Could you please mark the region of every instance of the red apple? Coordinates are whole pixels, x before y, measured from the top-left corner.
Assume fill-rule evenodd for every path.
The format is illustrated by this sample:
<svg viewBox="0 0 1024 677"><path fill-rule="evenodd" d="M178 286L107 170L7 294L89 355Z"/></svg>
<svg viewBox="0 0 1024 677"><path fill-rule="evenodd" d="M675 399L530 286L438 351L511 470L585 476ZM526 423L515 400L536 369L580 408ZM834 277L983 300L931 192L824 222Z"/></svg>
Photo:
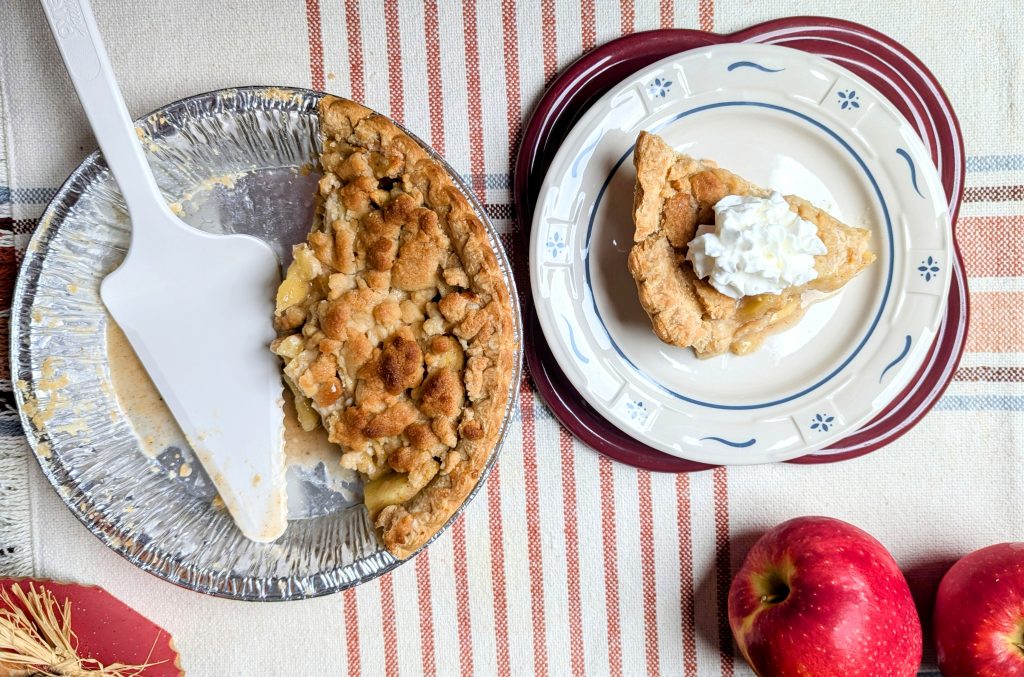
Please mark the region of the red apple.
<svg viewBox="0 0 1024 677"><path fill-rule="evenodd" d="M944 576L938 589L934 614L934 624L940 670L945 677L1024 677L1024 543L1003 543L978 550L960 559Z"/></svg>
<svg viewBox="0 0 1024 677"><path fill-rule="evenodd" d="M899 677L916 675L922 656L922 628L906 581L890 553L877 540L859 528L834 518L808 516L785 521L762 536L751 549L732 583L728 600L728 614L731 629L741 652L760 677Z"/></svg>

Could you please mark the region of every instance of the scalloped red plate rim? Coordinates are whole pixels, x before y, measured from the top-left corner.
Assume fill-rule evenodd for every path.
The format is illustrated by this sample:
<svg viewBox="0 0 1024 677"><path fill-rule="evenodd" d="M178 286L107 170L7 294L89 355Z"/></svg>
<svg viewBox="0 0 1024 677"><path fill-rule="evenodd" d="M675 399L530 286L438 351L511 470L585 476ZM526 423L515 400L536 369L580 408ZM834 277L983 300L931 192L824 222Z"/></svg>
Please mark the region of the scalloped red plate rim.
<svg viewBox="0 0 1024 677"><path fill-rule="evenodd" d="M559 73L539 101L524 128L515 166L513 193L520 248L529 239L534 197L555 150L550 147L556 126L570 127L604 91L618 83L617 70L631 72L672 54L722 43L783 41L822 41L831 30L881 45L903 58L907 65L904 70L859 45L830 41L836 53L805 50L828 58L864 77L892 101L919 133L935 160L948 153L954 160L938 167L950 204L956 271L947 302L947 313L925 361L911 383L881 410L873 420L832 447L833 453L814 453L787 462L801 464L830 463L866 455L901 437L923 418L947 389L964 351L970 308L962 255L955 237L957 219L964 188L965 158L961 127L947 96L928 68L912 52L885 34L857 23L828 17L798 16L764 22L727 35L687 29L661 29L625 35L597 47ZM525 354L536 389L558 421L582 441L604 455L637 468L665 472L703 471L714 466L668 456L633 439L588 407L555 363L537 323L528 288L528 275L520 279L524 312ZM870 60L880 61L901 78L902 83L889 82L881 72L866 72ZM864 62L853 61L843 54L849 49L864 52ZM910 84L914 79L921 81L922 88ZM936 124L944 116L949 125ZM895 415L907 410L907 414L897 420Z"/></svg>

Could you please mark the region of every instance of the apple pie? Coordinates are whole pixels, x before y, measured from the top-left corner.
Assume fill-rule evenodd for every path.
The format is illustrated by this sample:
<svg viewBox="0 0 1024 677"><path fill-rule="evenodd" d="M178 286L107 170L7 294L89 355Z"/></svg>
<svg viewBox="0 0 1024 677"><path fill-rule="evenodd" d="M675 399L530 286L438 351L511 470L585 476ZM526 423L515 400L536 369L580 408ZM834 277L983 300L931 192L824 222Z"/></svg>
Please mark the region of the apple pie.
<svg viewBox="0 0 1024 677"><path fill-rule="evenodd" d="M397 557L406 558L434 535L472 491L498 442L509 397L516 345L510 294L485 228L446 170L416 141L387 119L352 101L326 95L318 106L323 141L319 212L307 241L294 247L294 259L278 291L274 322L279 335L272 348L284 361L284 379L294 393L299 421L307 430L322 424L331 442L341 446L341 464L363 474L365 505L387 549Z"/></svg>
<svg viewBox="0 0 1024 677"><path fill-rule="evenodd" d="M805 311L804 291L832 292L842 287L876 258L869 248L870 230L848 226L798 196L784 196L791 210L817 228L817 236L827 250L812 260L816 278L805 284L784 288L779 294L768 293L732 298L699 277L687 257L687 248L701 226L715 223L715 205L726 196L750 196L767 198L771 193L706 160L698 160L674 151L658 136L641 131L635 148L634 161L637 175L633 211L635 234L627 265L635 281L642 306L650 317L655 334L666 344L692 348L699 357L709 357L729 351L744 355L758 349L766 336L795 324Z"/></svg>

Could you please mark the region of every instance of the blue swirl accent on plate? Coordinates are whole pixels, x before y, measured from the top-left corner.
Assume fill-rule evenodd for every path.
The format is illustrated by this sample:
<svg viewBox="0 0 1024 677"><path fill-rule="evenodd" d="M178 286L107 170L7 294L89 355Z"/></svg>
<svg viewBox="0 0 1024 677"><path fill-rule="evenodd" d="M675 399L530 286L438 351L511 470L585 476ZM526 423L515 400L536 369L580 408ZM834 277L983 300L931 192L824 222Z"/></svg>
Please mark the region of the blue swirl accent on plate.
<svg viewBox="0 0 1024 677"><path fill-rule="evenodd" d="M569 334L570 346L575 355L581 362L585 364L589 363L589 359L584 356L577 345L572 327L568 319L563 316L562 318L566 325Z"/></svg>
<svg viewBox="0 0 1024 677"><path fill-rule="evenodd" d="M775 73L786 69L782 68L773 69L750 61L741 61L730 64L726 70L730 72L740 68L750 68L770 73Z"/></svg>
<svg viewBox="0 0 1024 677"><path fill-rule="evenodd" d="M897 148L896 153L902 157L907 163L909 167L911 175L911 180L914 188L918 195L923 198L924 197L918 186L916 175L916 168L914 163L908 152L901 148Z"/></svg>
<svg viewBox="0 0 1024 677"><path fill-rule="evenodd" d="M880 384L888 371L899 363L908 355L912 342L912 337L908 334L905 338L905 343L903 348L899 355L882 370L879 380Z"/></svg>
<svg viewBox="0 0 1024 677"><path fill-rule="evenodd" d="M581 150L579 154L575 159L571 167L571 177L576 178L578 174L579 166L583 159L597 146L601 139L600 137L591 144Z"/></svg>
<svg viewBox="0 0 1024 677"><path fill-rule="evenodd" d="M749 447L753 447L758 440L752 437L745 441L733 441L729 439L724 439L720 437L701 437L699 441L704 441L710 439L720 442L727 447L733 447L737 449L744 449Z"/></svg>

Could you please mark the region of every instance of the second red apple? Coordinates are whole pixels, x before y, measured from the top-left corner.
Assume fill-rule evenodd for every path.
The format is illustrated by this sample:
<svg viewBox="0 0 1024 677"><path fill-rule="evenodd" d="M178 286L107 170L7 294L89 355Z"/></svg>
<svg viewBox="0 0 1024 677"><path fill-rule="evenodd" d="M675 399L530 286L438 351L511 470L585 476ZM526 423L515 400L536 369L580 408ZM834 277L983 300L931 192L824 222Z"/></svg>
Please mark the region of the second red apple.
<svg viewBox="0 0 1024 677"><path fill-rule="evenodd" d="M944 677L1024 677L1024 543L1004 543L980 549L963 557L946 573L938 589L934 617L939 666Z"/></svg>

